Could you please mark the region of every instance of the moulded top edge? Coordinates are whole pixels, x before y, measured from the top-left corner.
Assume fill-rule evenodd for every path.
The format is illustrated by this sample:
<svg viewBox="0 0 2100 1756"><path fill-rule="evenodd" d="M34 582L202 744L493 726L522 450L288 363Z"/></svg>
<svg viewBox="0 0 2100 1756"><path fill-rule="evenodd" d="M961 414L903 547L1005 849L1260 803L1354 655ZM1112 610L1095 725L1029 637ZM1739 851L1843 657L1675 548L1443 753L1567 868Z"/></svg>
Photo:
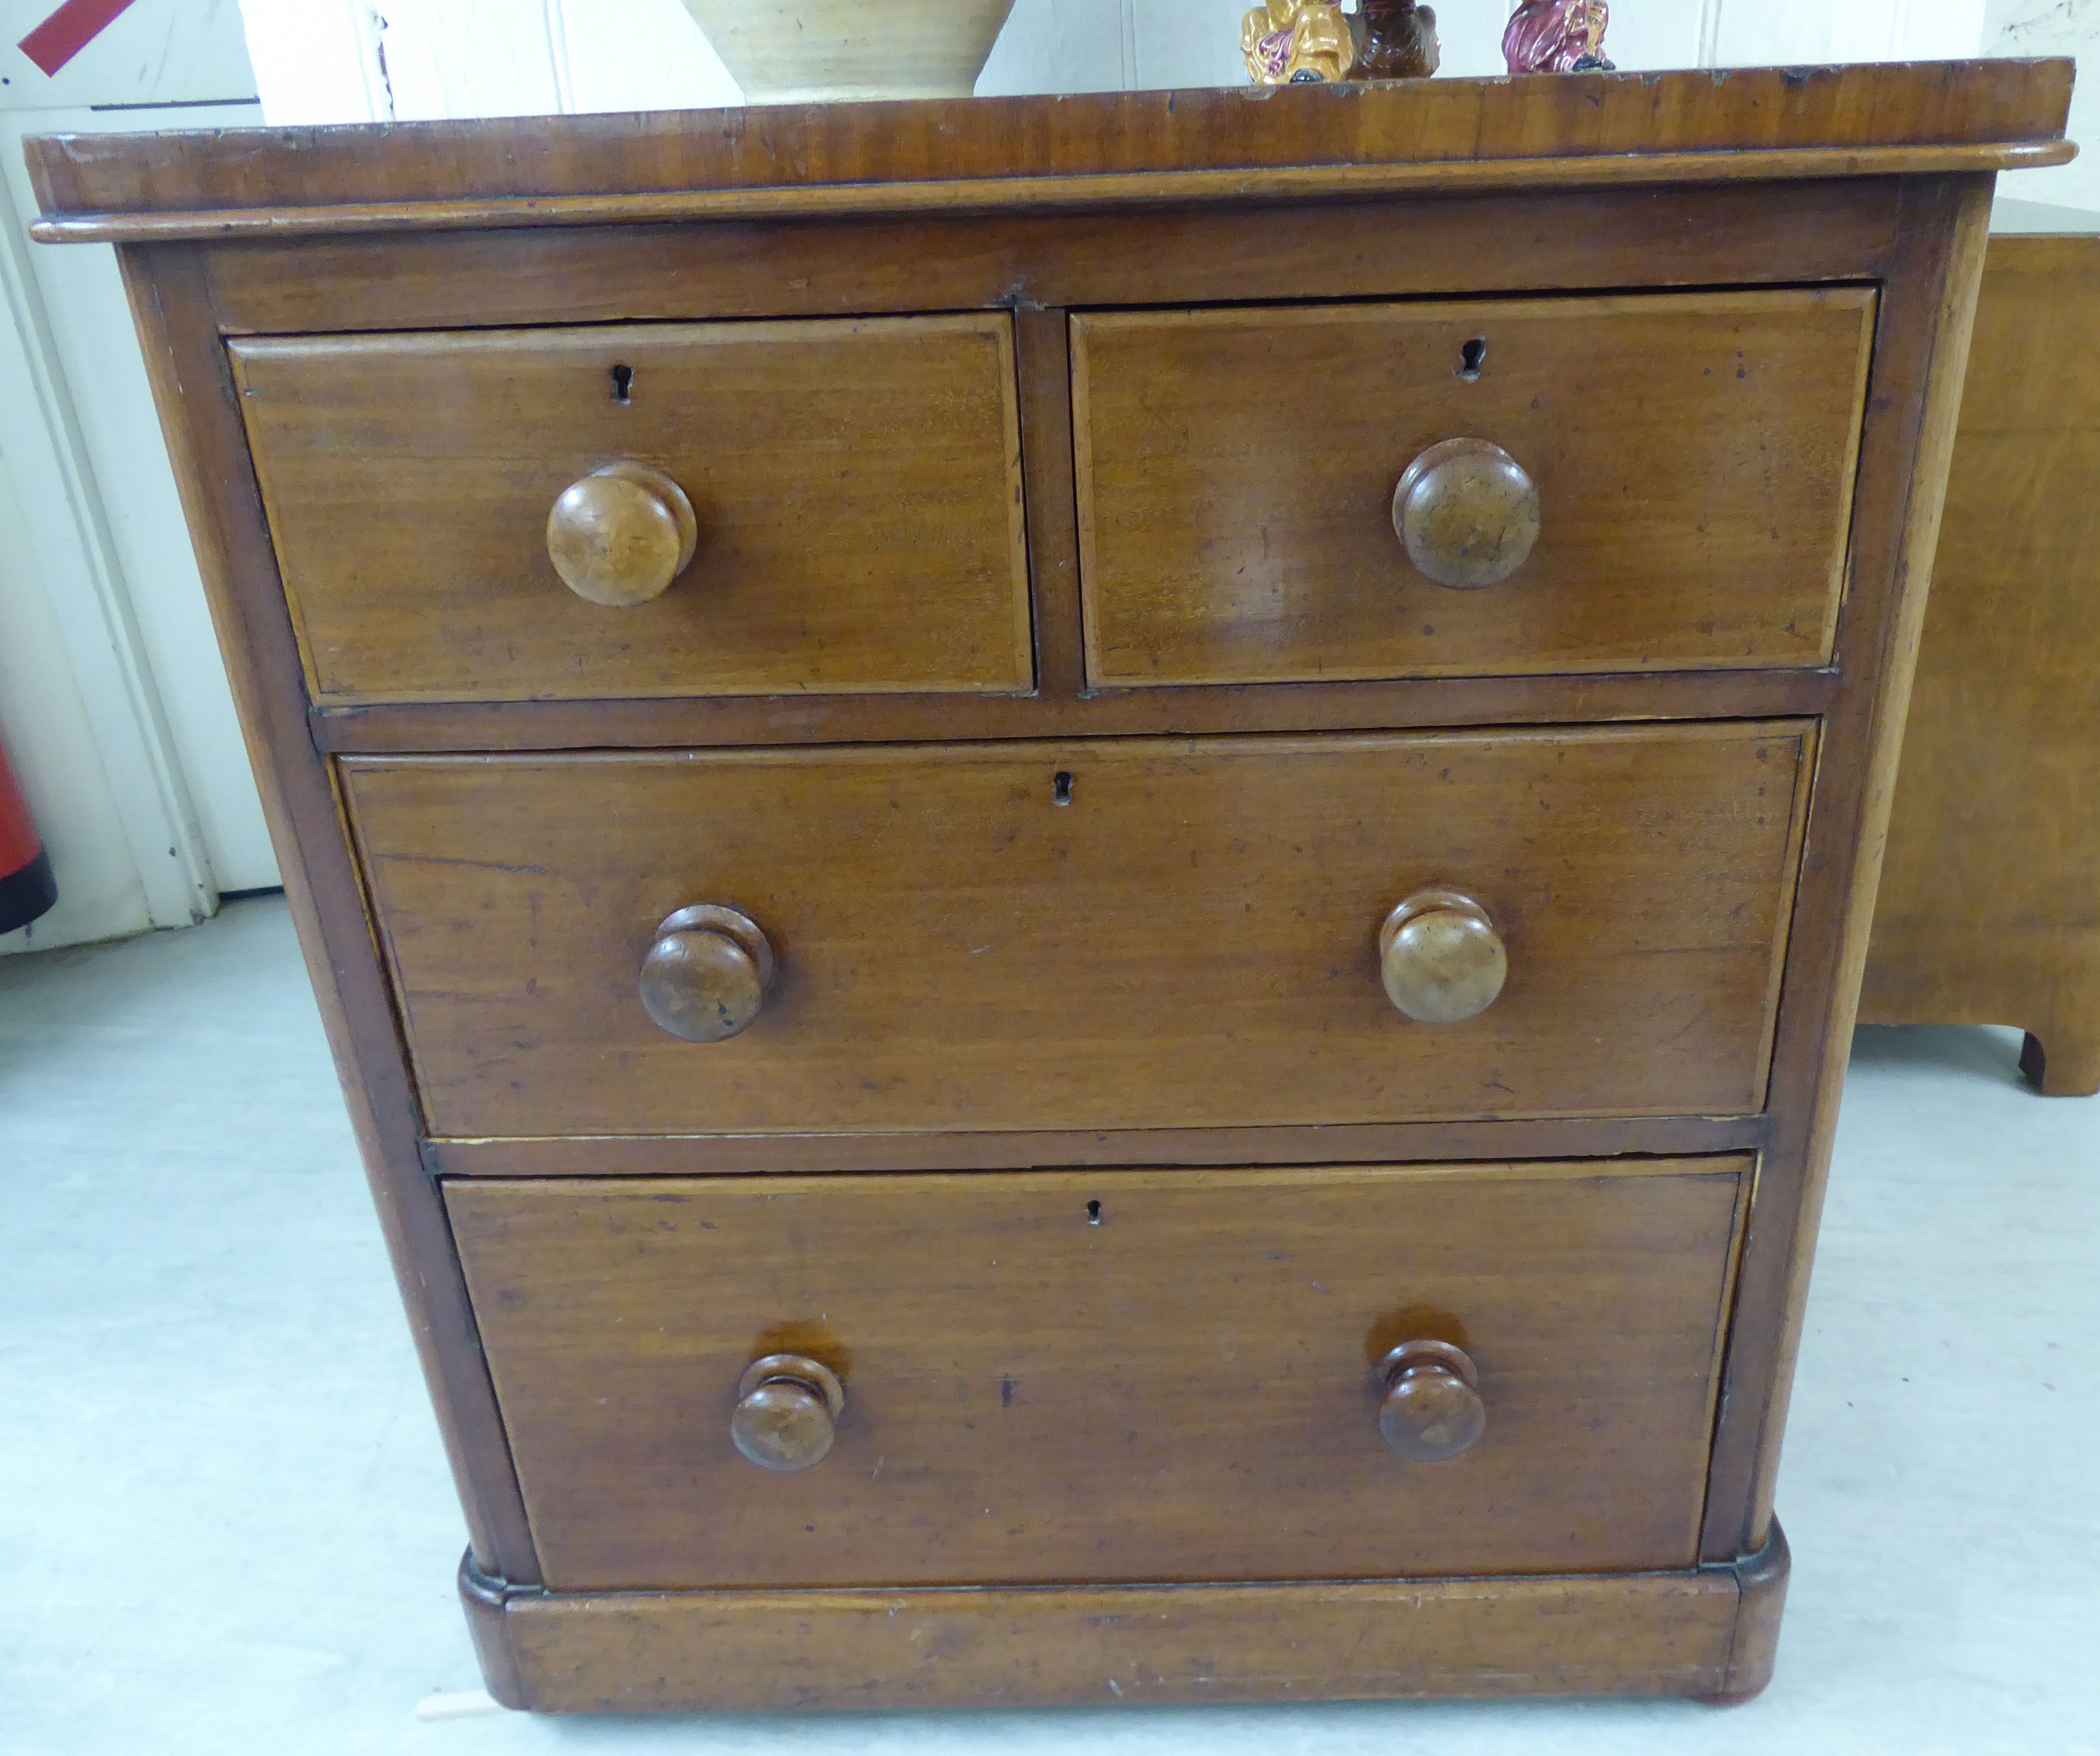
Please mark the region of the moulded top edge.
<svg viewBox="0 0 2100 1756"><path fill-rule="evenodd" d="M2061 59L1561 75L1177 91L754 107L737 109L301 128L35 136L25 144L45 240L191 238L781 214L915 211L1586 183L1985 170L2062 162L2076 150L2063 139L2075 67Z"/></svg>

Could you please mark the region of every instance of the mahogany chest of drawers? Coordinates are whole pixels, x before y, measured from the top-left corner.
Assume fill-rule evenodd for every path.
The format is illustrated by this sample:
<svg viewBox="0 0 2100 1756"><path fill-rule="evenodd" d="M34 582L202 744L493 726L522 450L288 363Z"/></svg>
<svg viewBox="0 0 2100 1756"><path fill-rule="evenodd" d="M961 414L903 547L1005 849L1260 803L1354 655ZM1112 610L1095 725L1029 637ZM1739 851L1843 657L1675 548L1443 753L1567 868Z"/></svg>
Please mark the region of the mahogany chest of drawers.
<svg viewBox="0 0 2100 1756"><path fill-rule="evenodd" d="M117 240L302 929L468 1511L463 1593L498 1698L554 1710L1109 1702L1500 1692L1746 1694L1769 1675L1787 1560L1770 1505L1788 1384L1996 170L2062 160L2067 63L1994 64L1130 95L32 143L45 237Z"/></svg>

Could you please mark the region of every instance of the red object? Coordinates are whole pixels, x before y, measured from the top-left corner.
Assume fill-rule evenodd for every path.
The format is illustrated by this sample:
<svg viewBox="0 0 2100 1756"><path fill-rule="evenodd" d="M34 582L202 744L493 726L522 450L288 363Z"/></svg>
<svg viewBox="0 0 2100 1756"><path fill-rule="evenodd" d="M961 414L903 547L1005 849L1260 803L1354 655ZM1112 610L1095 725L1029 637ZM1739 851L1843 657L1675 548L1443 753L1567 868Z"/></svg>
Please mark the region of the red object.
<svg viewBox="0 0 2100 1756"><path fill-rule="evenodd" d="M1608 20L1608 0L1524 0L1507 25L1502 47L1511 74L1556 73L1610 68L1611 64L1604 58L1603 42Z"/></svg>
<svg viewBox="0 0 2100 1756"><path fill-rule="evenodd" d="M11 932L40 917L54 904L56 894L49 861L30 819L4 750L0 748L0 932Z"/></svg>
<svg viewBox="0 0 2100 1756"><path fill-rule="evenodd" d="M131 4L134 0L68 0L20 41L18 46L23 53L47 76L54 76Z"/></svg>

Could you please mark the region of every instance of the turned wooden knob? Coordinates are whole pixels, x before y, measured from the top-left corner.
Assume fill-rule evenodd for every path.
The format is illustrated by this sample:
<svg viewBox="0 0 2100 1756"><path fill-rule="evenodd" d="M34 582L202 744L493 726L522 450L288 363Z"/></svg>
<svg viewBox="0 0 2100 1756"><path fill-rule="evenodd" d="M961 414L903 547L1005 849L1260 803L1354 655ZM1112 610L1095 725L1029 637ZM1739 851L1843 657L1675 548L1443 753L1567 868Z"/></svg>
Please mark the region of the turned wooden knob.
<svg viewBox="0 0 2100 1756"><path fill-rule="evenodd" d="M1478 1371L1470 1357L1458 1347L1439 1341L1420 1340L1403 1343L1388 1354L1379 1369L1386 1388L1379 1413L1380 1432L1391 1449L1414 1461L1432 1463L1453 1459L1471 1449L1484 1434L1485 1407L1478 1392Z"/></svg>
<svg viewBox="0 0 2100 1756"><path fill-rule="evenodd" d="M1394 495L1392 519L1415 567L1429 578L1449 588L1477 589L1499 584L1511 576L1531 554L1541 528L1541 505L1536 486L1525 470L1506 451L1488 441L1461 438L1435 445L1418 457L1402 475Z"/></svg>
<svg viewBox="0 0 2100 1756"><path fill-rule="evenodd" d="M1432 890L1410 896L1392 911L1381 928L1379 947L1384 987L1393 1004L1408 1017L1428 1024L1448 1024L1473 1018L1486 1010L1501 994L1508 973L1506 947L1485 908L1457 892Z"/></svg>
<svg viewBox="0 0 2100 1756"><path fill-rule="evenodd" d="M809 1468L823 1460L832 1446L837 1418L845 1407L845 1391L837 1376L823 1364L802 1356L776 1353L755 1361L741 1376L730 1426L735 1445L747 1459L768 1470L786 1472Z"/></svg>
<svg viewBox="0 0 2100 1756"><path fill-rule="evenodd" d="M671 1035L697 1043L718 1042L742 1032L757 1017L774 979L774 960L769 941L758 924L737 909L717 905L697 905L679 910L661 923L642 967L639 993L653 1021Z"/></svg>
<svg viewBox="0 0 2100 1756"><path fill-rule="evenodd" d="M549 558L564 583L577 595L596 604L620 607L637 606L661 595L689 565L697 547L698 523L688 496L672 479L642 464L623 461L606 465L571 484L555 501L549 515L546 536Z"/></svg>

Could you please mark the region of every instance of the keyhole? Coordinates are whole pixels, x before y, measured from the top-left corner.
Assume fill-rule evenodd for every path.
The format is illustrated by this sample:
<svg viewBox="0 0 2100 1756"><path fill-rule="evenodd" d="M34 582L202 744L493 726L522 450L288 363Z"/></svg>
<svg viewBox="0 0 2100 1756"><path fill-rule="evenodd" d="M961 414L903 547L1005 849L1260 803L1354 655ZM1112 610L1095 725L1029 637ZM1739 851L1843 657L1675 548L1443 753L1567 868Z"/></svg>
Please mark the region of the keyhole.
<svg viewBox="0 0 2100 1756"><path fill-rule="evenodd" d="M1478 382L1482 376L1488 344L1485 338L1469 339L1462 346L1462 362L1458 375L1462 380L1470 382Z"/></svg>
<svg viewBox="0 0 2100 1756"><path fill-rule="evenodd" d="M1101 1202L1097 1199L1090 1199L1086 1204L1089 1225L1098 1226L1101 1224Z"/></svg>
<svg viewBox="0 0 2100 1756"><path fill-rule="evenodd" d="M1070 772L1058 771L1053 778L1053 803L1059 807L1069 806L1072 801L1074 776Z"/></svg>
<svg viewBox="0 0 2100 1756"><path fill-rule="evenodd" d="M631 366L624 364L616 364L611 367L610 373L613 388L613 400L623 404L630 403L634 371Z"/></svg>

